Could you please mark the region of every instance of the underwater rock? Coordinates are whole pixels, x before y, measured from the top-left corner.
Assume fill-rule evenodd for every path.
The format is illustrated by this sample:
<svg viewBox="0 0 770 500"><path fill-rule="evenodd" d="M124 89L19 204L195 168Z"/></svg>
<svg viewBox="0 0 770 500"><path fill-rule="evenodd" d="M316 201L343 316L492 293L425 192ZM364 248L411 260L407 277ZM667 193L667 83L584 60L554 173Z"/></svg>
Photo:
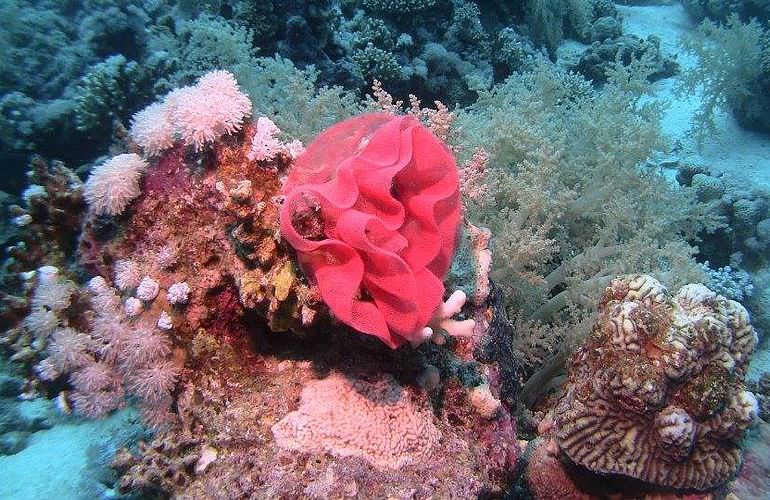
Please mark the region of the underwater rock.
<svg viewBox="0 0 770 500"><path fill-rule="evenodd" d="M490 231L470 225L462 284L472 293L446 293L442 280L453 259L461 209L459 178L452 153L437 136L446 135L452 116L446 108L420 111L415 98L411 115L377 114L377 126L393 128L383 139L374 128L363 152L380 147L374 159L386 157L394 138L415 148L401 158L404 179L395 175L405 212L415 211L401 239L415 244L408 257L421 263L413 269L431 288L410 289L409 301L423 300L419 329L434 334L435 342L395 347L353 330L329 309L320 290L281 231L282 189L289 171L307 174L307 170L293 170L304 147L297 141L286 142L277 127L265 118L204 122L213 135L193 134L199 141L176 137L128 144L128 151L144 151L143 166L130 178L113 175L103 187L108 202L111 182L131 181L131 197L122 196L121 210L86 210L81 196L80 275L70 276L67 267L43 267L26 276L25 320L16 321L4 340L28 374L24 390L54 395L62 411L98 418L128 404L136 405L145 423L157 431L156 440L118 453L116 489L129 494L205 497L287 497L360 495L366 497L472 497L488 493L502 495L512 479L520 451L510 409L500 395L502 361L493 356L479 362L473 351L485 342L495 306L489 302ZM314 210L300 211L292 226L309 240L324 236L325 223ZM366 193L371 204L381 203L390 192L386 184ZM389 242L377 232L369 236L392 251L398 238ZM27 196L34 200L46 190L34 187ZM428 197L411 190L415 185L427 188ZM419 225L425 221L438 223L427 232ZM387 278L392 269L374 269ZM363 169L360 175L378 173L377 169ZM342 150L335 142L332 156Z"/></svg>
<svg viewBox="0 0 770 500"><path fill-rule="evenodd" d="M183 332L195 332L198 327L213 328L218 319L226 318L229 305L218 311L218 318L211 315L224 290L234 287L240 300L239 308L254 309L266 317L275 332L310 325L319 305L317 295L297 278L289 259L289 251L280 242L278 216L281 200L280 194L281 174L293 160L287 151L260 162L249 158L252 151L251 137L255 134L255 124L248 123L243 131L198 153L177 143L151 161L142 183L142 194L134 202L124 230L118 237L102 240L94 234L97 218L87 220L81 241L81 262L92 274L113 277L111 262L116 262L115 284L122 290L135 289L146 274L164 293L139 298L146 300L159 296L148 306L150 314L158 316L163 309ZM185 283L184 309L180 307L179 283Z"/></svg>
<svg viewBox="0 0 770 500"><path fill-rule="evenodd" d="M729 484L728 489L735 498L744 499L766 497L770 487L770 423L761 423L755 428L750 430L747 434L742 466L738 476Z"/></svg>
<svg viewBox="0 0 770 500"><path fill-rule="evenodd" d="M616 38L606 38L594 41L582 55L579 62L573 69L582 74L595 83L603 83L607 81L607 73L618 60L624 65L628 65L634 60L648 60L654 70L649 71L648 79L654 81L672 76L678 71L679 65L672 59L664 55L660 49L660 40L652 34L646 39L642 39L634 35L624 35Z"/></svg>
<svg viewBox="0 0 770 500"><path fill-rule="evenodd" d="M643 274L614 279L606 289L599 308L599 317L590 337L570 359L565 390L553 412L555 440L570 460L594 472L621 474L662 486L680 489L706 490L722 484L737 472L741 459L740 439L757 416L757 399L744 388L744 377L757 337L744 308L698 284L684 286L674 297L655 279Z"/></svg>
<svg viewBox="0 0 770 500"><path fill-rule="evenodd" d="M555 500L559 499L582 500L589 500L595 498L583 492L568 474L560 462L558 455L558 448L554 446L552 442L540 439L536 439L528 444L528 452L526 456L527 465L525 478L530 491L538 500Z"/></svg>
<svg viewBox="0 0 770 500"><path fill-rule="evenodd" d="M520 452L514 424L506 407L493 414L480 415L470 402L467 388L441 366L430 389L421 387L418 380L427 367L423 353L407 347L396 351L355 333L328 332L325 336L292 341L288 335L253 334L234 325L228 339L216 340L201 331L181 384L176 406L180 424L167 430L165 436L137 451L119 453L117 463L122 491L236 498L306 497L317 491L320 497L341 497L352 491L363 497L407 497L472 498L485 491L500 495L510 482ZM215 450L216 458L204 468L196 466L209 460ZM429 344L420 349L447 349ZM489 394L498 390L490 383Z"/></svg>

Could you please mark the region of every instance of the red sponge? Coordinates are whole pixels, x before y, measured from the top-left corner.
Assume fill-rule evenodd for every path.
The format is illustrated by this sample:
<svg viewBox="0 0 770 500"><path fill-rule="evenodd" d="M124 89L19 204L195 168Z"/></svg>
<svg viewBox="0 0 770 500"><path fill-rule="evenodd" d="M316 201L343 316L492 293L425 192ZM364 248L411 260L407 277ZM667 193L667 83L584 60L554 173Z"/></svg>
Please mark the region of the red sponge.
<svg viewBox="0 0 770 500"><path fill-rule="evenodd" d="M461 210L458 174L454 158L446 146L413 117L376 113L351 118L335 125L320 134L297 161L284 186L285 201L281 214L281 228L284 238L296 249L300 263L317 285L325 302L339 319L362 333L376 336L394 349L405 342L420 340L420 330L427 325L444 294L443 278L449 267L455 248ZM307 224L307 220L316 220L315 229Z"/></svg>

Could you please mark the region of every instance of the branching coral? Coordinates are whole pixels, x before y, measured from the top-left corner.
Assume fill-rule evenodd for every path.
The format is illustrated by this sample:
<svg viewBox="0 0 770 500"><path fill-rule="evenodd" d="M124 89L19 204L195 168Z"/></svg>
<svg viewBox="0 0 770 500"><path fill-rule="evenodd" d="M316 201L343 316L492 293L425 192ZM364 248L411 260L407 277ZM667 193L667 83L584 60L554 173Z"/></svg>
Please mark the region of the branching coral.
<svg viewBox="0 0 770 500"><path fill-rule="evenodd" d="M737 15L731 15L723 25L708 20L704 21L696 32L684 39L683 48L698 57L698 64L684 74L680 90L689 94L702 89L703 98L694 118L700 138L706 132L715 130L715 112L720 108L729 108L743 126L770 131L770 117L767 112L768 102L766 96L770 87L770 33L761 23L754 19L746 23L741 22Z"/></svg>
<svg viewBox="0 0 770 500"><path fill-rule="evenodd" d="M473 152L468 146L481 146L489 155L486 171L488 195L480 204L469 204L469 218L492 229L494 259L492 277L505 290L511 317L516 317L522 326L534 321L577 337L585 329L568 326L585 314L571 314L575 307L591 313L605 285L617 274L646 271L674 286L705 279L702 271L692 257L695 249L687 242L697 238L698 230L718 224L703 205L695 201L691 189L675 187L654 168L646 166L644 160L665 144L659 130L659 108L642 100L647 85L645 67L633 65L612 75L611 81L600 90L594 90L583 77L558 70L539 60L531 71L511 76L507 81L482 94L475 105L457 112L456 127L460 131L461 157ZM522 348L521 355L534 354L524 365L534 368L548 351Z"/></svg>
<svg viewBox="0 0 770 500"><path fill-rule="evenodd" d="M614 280L606 289L600 305L599 317L590 338L571 358L565 391L554 411L555 435L558 443L570 459L596 472L623 474L662 486L703 490L722 484L738 470L741 457L739 445L743 433L757 416L757 403L754 395L744 389L743 380L757 338L746 311L741 305L716 294L701 285L685 285L673 298L660 283L649 276L635 275Z"/></svg>

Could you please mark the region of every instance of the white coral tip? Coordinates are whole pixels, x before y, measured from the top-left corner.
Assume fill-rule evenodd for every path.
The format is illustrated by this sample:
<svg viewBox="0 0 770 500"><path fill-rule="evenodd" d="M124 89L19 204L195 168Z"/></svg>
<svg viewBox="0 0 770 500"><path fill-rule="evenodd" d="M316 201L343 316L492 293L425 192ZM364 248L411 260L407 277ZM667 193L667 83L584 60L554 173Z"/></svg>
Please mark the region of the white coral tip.
<svg viewBox="0 0 770 500"><path fill-rule="evenodd" d="M440 306L439 316L443 318L450 318L459 313L467 300L466 294L461 290L457 290L451 294L451 295L445 303Z"/></svg>

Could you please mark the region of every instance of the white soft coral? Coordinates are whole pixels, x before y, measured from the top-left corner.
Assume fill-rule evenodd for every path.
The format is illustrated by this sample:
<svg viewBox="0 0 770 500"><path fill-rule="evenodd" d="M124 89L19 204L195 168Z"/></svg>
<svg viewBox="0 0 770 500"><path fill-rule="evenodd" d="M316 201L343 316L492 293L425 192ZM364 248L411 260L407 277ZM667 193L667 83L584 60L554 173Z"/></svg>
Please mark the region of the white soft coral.
<svg viewBox="0 0 770 500"><path fill-rule="evenodd" d="M153 104L133 116L129 135L144 151L146 155L155 155L172 146L177 139L200 150L207 144L217 140L224 135L235 133L242 127L244 119L251 114L251 102L246 94L240 91L235 77L227 71L218 70L207 73L199 79L196 85L177 89L168 94L162 102Z"/></svg>
<svg viewBox="0 0 770 500"><path fill-rule="evenodd" d="M84 195L88 204L97 215L117 215L123 212L130 202L141 194L140 180L148 165L141 157L133 153L118 155L93 169L84 187Z"/></svg>
<svg viewBox="0 0 770 500"><path fill-rule="evenodd" d="M248 154L248 158L253 161L263 161L272 159L281 152L287 154L294 159L304 151L304 147L300 141L296 140L289 143L285 143L276 138L282 132L268 117L258 117L256 124L256 130L252 142L252 149Z"/></svg>

